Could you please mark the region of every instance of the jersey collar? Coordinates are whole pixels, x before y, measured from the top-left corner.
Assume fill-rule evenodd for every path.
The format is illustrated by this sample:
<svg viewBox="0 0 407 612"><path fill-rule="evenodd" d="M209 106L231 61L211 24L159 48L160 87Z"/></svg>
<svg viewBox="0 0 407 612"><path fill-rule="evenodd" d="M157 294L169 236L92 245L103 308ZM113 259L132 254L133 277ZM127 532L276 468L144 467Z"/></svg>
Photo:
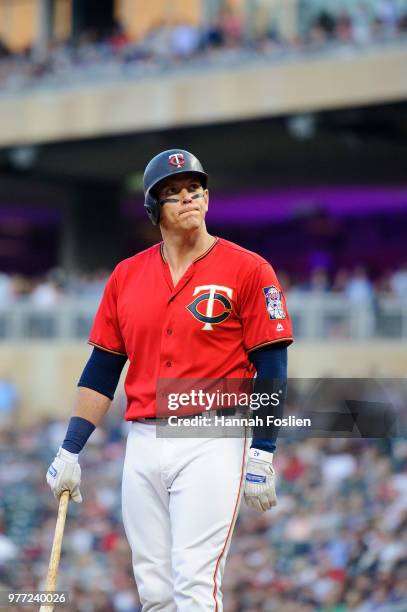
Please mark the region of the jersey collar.
<svg viewBox="0 0 407 612"><path fill-rule="evenodd" d="M219 242L219 237L215 237L214 241L206 251L195 259L192 263L196 263L196 262L201 260L207 256ZM165 264L168 264L164 254L164 242L160 242L160 252L162 259Z"/></svg>

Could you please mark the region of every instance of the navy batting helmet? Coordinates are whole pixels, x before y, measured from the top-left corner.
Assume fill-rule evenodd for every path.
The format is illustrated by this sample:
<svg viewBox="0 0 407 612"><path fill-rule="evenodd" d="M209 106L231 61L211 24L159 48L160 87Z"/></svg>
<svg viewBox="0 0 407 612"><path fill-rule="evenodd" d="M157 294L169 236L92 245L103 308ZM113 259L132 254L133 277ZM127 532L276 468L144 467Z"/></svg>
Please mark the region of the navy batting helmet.
<svg viewBox="0 0 407 612"><path fill-rule="evenodd" d="M150 219L154 225L158 225L160 218L160 205L156 196L155 190L159 182L173 175L184 173L193 173L198 175L205 190L207 183L207 174L204 170L199 160L191 153L185 150L177 149L172 149L160 153L153 158L148 164L145 170L143 180L145 200L144 206Z"/></svg>

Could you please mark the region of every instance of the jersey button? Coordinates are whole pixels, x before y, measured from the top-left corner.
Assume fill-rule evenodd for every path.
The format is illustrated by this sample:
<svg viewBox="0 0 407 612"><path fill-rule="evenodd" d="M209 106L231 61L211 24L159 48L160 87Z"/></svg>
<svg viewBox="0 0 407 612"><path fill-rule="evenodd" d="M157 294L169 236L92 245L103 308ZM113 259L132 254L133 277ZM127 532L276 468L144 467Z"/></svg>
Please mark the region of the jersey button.
<svg viewBox="0 0 407 612"><path fill-rule="evenodd" d="M172 335L173 331L172 333L172 329L167 329L167 335Z"/></svg>
<svg viewBox="0 0 407 612"><path fill-rule="evenodd" d="M166 365L168 368L172 366L172 362L171 361L167 361L166 364Z"/></svg>

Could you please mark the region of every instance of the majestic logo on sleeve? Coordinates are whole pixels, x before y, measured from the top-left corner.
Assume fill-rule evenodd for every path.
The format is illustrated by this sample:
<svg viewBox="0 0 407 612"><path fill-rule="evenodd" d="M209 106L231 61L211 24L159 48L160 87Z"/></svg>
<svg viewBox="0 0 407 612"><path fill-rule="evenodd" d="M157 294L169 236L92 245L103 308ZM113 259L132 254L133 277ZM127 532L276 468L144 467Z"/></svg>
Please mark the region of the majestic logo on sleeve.
<svg viewBox="0 0 407 612"><path fill-rule="evenodd" d="M213 331L213 325L221 323L227 319L231 315L232 305L231 301L233 294L233 289L227 287L215 285L205 285L196 287L193 294L194 296L198 295L194 301L186 307L196 319L204 323L202 330L209 331Z"/></svg>
<svg viewBox="0 0 407 612"><path fill-rule="evenodd" d="M283 303L282 298L282 293L275 285L263 288L267 311L271 320L280 320L286 318L286 314Z"/></svg>
<svg viewBox="0 0 407 612"><path fill-rule="evenodd" d="M181 168L185 163L185 159L183 154L181 153L175 153L168 156L168 163L178 168Z"/></svg>

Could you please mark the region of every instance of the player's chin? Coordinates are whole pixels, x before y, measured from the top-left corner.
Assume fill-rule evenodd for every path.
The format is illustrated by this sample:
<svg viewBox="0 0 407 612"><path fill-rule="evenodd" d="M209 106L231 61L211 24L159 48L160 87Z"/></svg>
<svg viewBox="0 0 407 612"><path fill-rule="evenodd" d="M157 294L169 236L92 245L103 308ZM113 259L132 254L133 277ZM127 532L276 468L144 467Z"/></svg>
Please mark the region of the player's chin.
<svg viewBox="0 0 407 612"><path fill-rule="evenodd" d="M201 215L195 214L186 214L181 216L179 220L180 226L187 228L197 228L201 226L203 221L203 219Z"/></svg>

